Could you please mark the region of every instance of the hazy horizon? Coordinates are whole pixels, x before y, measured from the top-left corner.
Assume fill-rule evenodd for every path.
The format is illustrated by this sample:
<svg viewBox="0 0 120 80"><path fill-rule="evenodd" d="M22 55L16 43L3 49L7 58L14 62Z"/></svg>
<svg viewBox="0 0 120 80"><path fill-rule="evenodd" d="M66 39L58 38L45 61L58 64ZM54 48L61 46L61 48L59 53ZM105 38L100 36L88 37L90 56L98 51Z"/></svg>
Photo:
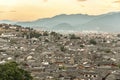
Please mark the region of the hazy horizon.
<svg viewBox="0 0 120 80"><path fill-rule="evenodd" d="M111 12L100 14L96 15L86 14L79 13L75 14L60 14L48 17L40 18L38 18L34 20L16 20L4 19L0 20L1 21L12 21L17 22L15 21L20 22L30 22L38 20L47 19L48 18L49 19L57 16L64 15L69 15L67 16L72 15L81 15L92 16L96 16L105 15L111 13L119 13L120 11L116 11L118 12Z"/></svg>
<svg viewBox="0 0 120 80"><path fill-rule="evenodd" d="M120 10L120 0L103 0L105 1L99 0L68 0L70 1L66 0L23 0L25 1L21 0L0 0L0 20L6 20L23 21L31 21L44 18L47 18L62 14L83 14L94 15L98 15L105 14L111 12L119 12Z"/></svg>

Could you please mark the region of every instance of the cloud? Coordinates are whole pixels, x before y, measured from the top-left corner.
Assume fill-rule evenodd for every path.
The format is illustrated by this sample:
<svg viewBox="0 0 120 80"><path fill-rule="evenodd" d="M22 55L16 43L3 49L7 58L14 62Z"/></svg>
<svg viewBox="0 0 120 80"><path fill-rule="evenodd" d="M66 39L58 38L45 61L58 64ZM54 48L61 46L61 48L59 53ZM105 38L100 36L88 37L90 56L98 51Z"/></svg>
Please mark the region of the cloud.
<svg viewBox="0 0 120 80"><path fill-rule="evenodd" d="M48 0L43 0L44 2L48 2Z"/></svg>
<svg viewBox="0 0 120 80"><path fill-rule="evenodd" d="M9 11L0 11L0 13L4 13L13 12L17 12L13 10Z"/></svg>
<svg viewBox="0 0 120 80"><path fill-rule="evenodd" d="M0 13L3 13L3 11L0 11Z"/></svg>
<svg viewBox="0 0 120 80"><path fill-rule="evenodd" d="M10 10L12 11L7 11L10 12L17 12L14 10Z"/></svg>
<svg viewBox="0 0 120 80"><path fill-rule="evenodd" d="M88 1L86 0L76 0L82 2L84 1Z"/></svg>
<svg viewBox="0 0 120 80"><path fill-rule="evenodd" d="M116 1L113 2L115 3L120 3L120 0L116 0Z"/></svg>

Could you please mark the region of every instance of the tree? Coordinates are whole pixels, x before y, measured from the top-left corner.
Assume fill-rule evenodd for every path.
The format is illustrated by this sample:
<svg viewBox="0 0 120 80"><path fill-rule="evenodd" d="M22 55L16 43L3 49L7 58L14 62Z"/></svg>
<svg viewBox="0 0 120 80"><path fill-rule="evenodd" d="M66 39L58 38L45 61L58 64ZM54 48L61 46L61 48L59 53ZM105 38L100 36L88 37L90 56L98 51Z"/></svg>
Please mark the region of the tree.
<svg viewBox="0 0 120 80"><path fill-rule="evenodd" d="M70 34L69 37L70 35L70 39L80 39L80 37L78 37L74 34Z"/></svg>
<svg viewBox="0 0 120 80"><path fill-rule="evenodd" d="M58 34L55 32L51 32L50 35L56 36Z"/></svg>
<svg viewBox="0 0 120 80"><path fill-rule="evenodd" d="M29 72L22 69L18 67L19 65L15 62L8 62L4 64L0 64L0 80L32 80L33 79Z"/></svg>
<svg viewBox="0 0 120 80"><path fill-rule="evenodd" d="M96 45L97 44L96 40L92 39L90 40L90 44Z"/></svg>
<svg viewBox="0 0 120 80"><path fill-rule="evenodd" d="M120 37L120 34L117 34L117 37Z"/></svg>
<svg viewBox="0 0 120 80"><path fill-rule="evenodd" d="M64 46L61 46L60 49L63 53L65 50L66 50Z"/></svg>
<svg viewBox="0 0 120 80"><path fill-rule="evenodd" d="M44 33L43 31L43 36L48 36L49 34L46 30Z"/></svg>

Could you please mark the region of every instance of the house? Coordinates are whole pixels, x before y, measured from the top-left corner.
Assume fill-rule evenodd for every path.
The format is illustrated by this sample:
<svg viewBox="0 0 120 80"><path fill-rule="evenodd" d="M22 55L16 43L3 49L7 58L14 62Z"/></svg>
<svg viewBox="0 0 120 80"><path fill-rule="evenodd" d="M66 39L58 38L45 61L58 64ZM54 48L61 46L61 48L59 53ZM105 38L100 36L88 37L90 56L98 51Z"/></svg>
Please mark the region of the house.
<svg viewBox="0 0 120 80"><path fill-rule="evenodd" d="M15 37L17 35L10 33L2 33L0 36L1 37L2 37L5 38L3 37L7 38L11 37Z"/></svg>
<svg viewBox="0 0 120 80"><path fill-rule="evenodd" d="M100 80L100 76L98 72L94 71L80 71L79 74L80 75L79 78L81 80Z"/></svg>

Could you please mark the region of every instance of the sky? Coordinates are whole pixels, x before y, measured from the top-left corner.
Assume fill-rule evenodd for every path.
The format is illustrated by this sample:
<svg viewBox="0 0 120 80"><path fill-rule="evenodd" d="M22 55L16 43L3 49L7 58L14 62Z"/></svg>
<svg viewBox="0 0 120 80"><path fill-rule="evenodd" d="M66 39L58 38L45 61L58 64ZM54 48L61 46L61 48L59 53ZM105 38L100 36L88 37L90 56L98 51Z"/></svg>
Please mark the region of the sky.
<svg viewBox="0 0 120 80"><path fill-rule="evenodd" d="M56 15L65 14L81 14L96 15L105 14L111 12L116 12L120 11L120 0L0 0L0 20L6 20L23 21L31 21L43 18L47 18L52 17Z"/></svg>

